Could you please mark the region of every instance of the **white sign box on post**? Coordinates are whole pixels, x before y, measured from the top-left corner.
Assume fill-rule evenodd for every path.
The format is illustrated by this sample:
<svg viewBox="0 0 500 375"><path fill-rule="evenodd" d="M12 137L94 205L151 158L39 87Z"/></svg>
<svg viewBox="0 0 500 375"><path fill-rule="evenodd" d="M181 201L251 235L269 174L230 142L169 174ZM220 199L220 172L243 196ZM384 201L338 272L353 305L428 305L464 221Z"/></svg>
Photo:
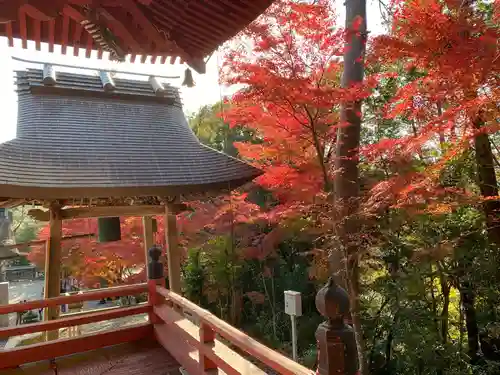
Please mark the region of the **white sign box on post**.
<svg viewBox="0 0 500 375"><path fill-rule="evenodd" d="M289 315L297 316L301 316L302 314L301 292L291 291L286 291L284 292L285 300L285 313Z"/></svg>
<svg viewBox="0 0 500 375"><path fill-rule="evenodd" d="M297 326L296 317L302 315L301 293L294 291L284 291L285 303L285 313L290 315L291 319L292 333L292 340L293 358L296 362L298 357L297 342Z"/></svg>

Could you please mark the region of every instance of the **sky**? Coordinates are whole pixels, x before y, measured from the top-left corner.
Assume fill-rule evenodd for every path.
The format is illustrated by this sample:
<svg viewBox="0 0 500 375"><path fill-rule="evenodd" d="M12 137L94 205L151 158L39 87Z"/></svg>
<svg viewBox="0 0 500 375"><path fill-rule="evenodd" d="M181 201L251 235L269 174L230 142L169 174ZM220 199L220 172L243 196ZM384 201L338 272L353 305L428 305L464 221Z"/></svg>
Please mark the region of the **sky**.
<svg viewBox="0 0 500 375"><path fill-rule="evenodd" d="M16 134L17 110L17 95L15 91L14 78L15 71L30 68L42 68L41 64L29 64L13 60L12 57L51 63L55 63L99 69L114 69L154 75L175 76L180 76L180 79L166 80L174 86L180 87L185 113L189 114L195 112L203 105L216 103L223 96L233 94L236 88L218 86L218 67L221 62L221 53L215 52L208 62L206 74L200 75L193 72L196 86L192 88L181 87L184 74L185 66L180 64L150 64L149 60L141 64L138 57L133 65L127 62L117 64L104 59L98 61L96 51L92 52L91 58L85 58L85 51L81 49L78 57L73 57L73 47L68 47L65 56L60 54L60 46L55 46L54 53L49 53L47 44L42 43L40 51L36 51L34 42L28 42L28 49L22 49L20 40L14 40L14 47L9 47L6 37L0 37L0 100L0 143L14 138ZM371 36L381 32L380 15L377 0L371 0L367 4L368 26ZM344 6L337 6L339 23L343 24L344 14ZM128 76L125 78L142 79L146 81L147 77ZM57 67L55 71L76 71L71 69L65 69ZM79 70L86 75L94 72Z"/></svg>

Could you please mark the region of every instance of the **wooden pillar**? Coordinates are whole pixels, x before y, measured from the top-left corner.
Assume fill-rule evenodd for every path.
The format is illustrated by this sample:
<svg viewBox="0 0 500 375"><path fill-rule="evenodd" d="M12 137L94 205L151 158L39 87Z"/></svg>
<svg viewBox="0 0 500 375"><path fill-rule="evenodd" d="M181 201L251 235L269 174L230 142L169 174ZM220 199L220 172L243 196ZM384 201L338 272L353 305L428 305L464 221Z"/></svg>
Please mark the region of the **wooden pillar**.
<svg viewBox="0 0 500 375"><path fill-rule="evenodd" d="M344 322L344 318L349 312L349 297L344 289L336 284L332 276L327 284L316 294L316 306L318 310L327 320L319 325L316 331L316 337L318 349L318 375L354 375L358 374L359 366L355 339L353 329Z"/></svg>
<svg viewBox="0 0 500 375"><path fill-rule="evenodd" d="M46 242L45 275L44 298L50 298L60 296L61 280L61 254L62 230L61 207L56 201L50 205L49 214L49 237ZM59 318L60 305L54 307L46 308L44 314L44 320L54 320ZM45 340L50 341L58 339L59 335L59 329L47 332L44 336Z"/></svg>
<svg viewBox="0 0 500 375"><path fill-rule="evenodd" d="M149 250L153 247L154 243L153 230L153 218L150 216L143 216L142 220L143 226L143 237L144 241L145 259L148 280L150 276L149 273L149 267L147 267L148 263Z"/></svg>
<svg viewBox="0 0 500 375"><path fill-rule="evenodd" d="M178 237L175 206L171 205L167 205L165 214L166 232L167 255L168 265L169 288L173 293L181 294L181 260L180 251L178 243Z"/></svg>
<svg viewBox="0 0 500 375"><path fill-rule="evenodd" d="M161 248L157 246L152 246L147 252L148 285L148 302L151 307L151 311L149 313L149 319L152 324L158 324L162 322L160 318L154 313L154 307L161 304L161 296L159 296L156 290L156 286L161 286L165 287L165 280L163 272L163 265L160 260L160 257L162 253Z"/></svg>

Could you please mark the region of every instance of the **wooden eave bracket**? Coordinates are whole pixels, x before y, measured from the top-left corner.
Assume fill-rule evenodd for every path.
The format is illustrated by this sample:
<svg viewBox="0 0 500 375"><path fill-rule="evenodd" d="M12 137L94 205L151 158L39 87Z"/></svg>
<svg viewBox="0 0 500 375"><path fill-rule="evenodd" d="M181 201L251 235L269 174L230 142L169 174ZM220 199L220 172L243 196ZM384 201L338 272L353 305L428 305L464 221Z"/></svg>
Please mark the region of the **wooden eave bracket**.
<svg viewBox="0 0 500 375"><path fill-rule="evenodd" d="M168 206L169 213L170 212L176 215L177 215L185 211L192 211L192 209L187 205L183 203L170 203L166 206Z"/></svg>
<svg viewBox="0 0 500 375"><path fill-rule="evenodd" d="M186 61L187 65L194 69L197 73L201 74L205 74L206 72L206 64L203 58L187 58Z"/></svg>

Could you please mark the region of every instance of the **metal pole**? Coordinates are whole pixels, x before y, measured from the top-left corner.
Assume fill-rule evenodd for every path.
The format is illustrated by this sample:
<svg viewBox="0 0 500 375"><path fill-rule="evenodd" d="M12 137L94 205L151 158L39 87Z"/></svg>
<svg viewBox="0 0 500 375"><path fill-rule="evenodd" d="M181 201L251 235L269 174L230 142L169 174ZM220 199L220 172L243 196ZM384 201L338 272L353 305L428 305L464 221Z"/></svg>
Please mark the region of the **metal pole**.
<svg viewBox="0 0 500 375"><path fill-rule="evenodd" d="M296 316L294 315L290 315L291 319L292 331L292 340L293 360L296 361L297 361L298 354L297 353L297 327Z"/></svg>

